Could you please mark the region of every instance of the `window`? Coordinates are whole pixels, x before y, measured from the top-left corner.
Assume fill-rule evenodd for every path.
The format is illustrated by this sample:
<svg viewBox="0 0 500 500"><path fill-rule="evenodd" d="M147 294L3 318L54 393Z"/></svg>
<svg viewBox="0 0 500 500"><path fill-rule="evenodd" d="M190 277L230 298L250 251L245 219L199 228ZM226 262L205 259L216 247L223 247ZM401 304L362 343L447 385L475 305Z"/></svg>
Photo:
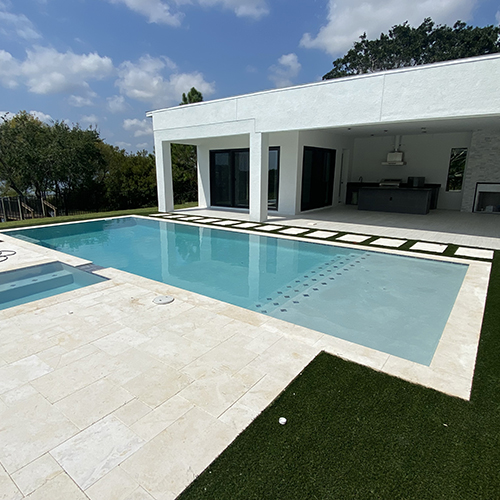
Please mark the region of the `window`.
<svg viewBox="0 0 500 500"><path fill-rule="evenodd" d="M446 191L461 191L462 187L464 173L466 164L467 156L467 148L452 148L450 158L447 181L446 187Z"/></svg>
<svg viewBox="0 0 500 500"><path fill-rule="evenodd" d="M210 181L211 206L239 208L249 208L249 148L244 149L210 151ZM278 206L279 176L279 147L269 147L268 207L271 210L277 210Z"/></svg>

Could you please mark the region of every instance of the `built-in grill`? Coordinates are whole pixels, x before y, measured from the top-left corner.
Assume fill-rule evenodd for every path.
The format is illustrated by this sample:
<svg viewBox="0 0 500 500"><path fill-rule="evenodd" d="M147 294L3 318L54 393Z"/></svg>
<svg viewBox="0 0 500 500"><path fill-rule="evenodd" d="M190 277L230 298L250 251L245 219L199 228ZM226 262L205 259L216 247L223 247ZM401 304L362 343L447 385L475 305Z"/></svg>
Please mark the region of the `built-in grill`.
<svg viewBox="0 0 500 500"><path fill-rule="evenodd" d="M382 179L379 183L379 187L386 187L399 188L401 183L402 183L402 179Z"/></svg>

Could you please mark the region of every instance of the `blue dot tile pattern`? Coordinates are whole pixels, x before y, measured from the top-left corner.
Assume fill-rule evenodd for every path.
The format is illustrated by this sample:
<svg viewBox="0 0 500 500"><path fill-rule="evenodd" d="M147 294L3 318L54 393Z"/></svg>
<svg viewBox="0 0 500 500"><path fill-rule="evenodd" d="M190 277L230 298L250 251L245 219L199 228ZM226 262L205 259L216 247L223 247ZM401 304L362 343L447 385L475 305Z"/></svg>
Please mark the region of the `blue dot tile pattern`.
<svg viewBox="0 0 500 500"><path fill-rule="evenodd" d="M336 286L341 286L341 280L345 273L349 271L351 267L355 267L362 265L362 261L369 257L369 253L364 254L360 257L359 253L339 256L316 267L307 271L301 276L275 292L275 296L265 298L268 302L268 306L266 310L261 309L263 304L255 304L255 308L260 312L266 314L273 315L277 314L285 319L287 315L296 305L301 304L302 301L313 300L315 295L320 289L317 285L321 284L321 290L325 290L329 287ZM337 279L330 275L328 281L325 281L325 276L329 273L335 273ZM310 278L315 275L324 279ZM301 288L295 288L298 284ZM275 307L269 308L270 304Z"/></svg>

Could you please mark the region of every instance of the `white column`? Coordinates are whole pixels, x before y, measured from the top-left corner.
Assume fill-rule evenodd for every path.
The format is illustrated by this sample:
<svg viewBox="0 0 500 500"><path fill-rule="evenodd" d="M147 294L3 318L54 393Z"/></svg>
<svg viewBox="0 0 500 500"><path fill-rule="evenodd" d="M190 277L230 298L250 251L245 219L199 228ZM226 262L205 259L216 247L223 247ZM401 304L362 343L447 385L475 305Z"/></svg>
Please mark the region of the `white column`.
<svg viewBox="0 0 500 500"><path fill-rule="evenodd" d="M205 146L197 146L197 167L198 189L198 206L202 208L207 208L210 204L210 180L209 157L209 148Z"/></svg>
<svg viewBox="0 0 500 500"><path fill-rule="evenodd" d="M156 165L158 204L159 212L168 212L174 210L174 205L171 158L171 146L169 142L158 140L155 143Z"/></svg>
<svg viewBox="0 0 500 500"><path fill-rule="evenodd" d="M269 151L269 138L268 134L258 133L250 133L250 168L249 195L250 221L263 222L267 220L268 202L268 173Z"/></svg>

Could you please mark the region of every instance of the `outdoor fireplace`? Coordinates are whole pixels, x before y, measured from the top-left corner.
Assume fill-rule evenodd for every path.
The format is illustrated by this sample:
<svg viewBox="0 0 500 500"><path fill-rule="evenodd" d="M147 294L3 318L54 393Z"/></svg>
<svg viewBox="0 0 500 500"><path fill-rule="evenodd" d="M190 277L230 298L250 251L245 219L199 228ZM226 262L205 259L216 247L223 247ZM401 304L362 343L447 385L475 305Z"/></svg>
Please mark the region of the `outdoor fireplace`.
<svg viewBox="0 0 500 500"><path fill-rule="evenodd" d="M500 213L500 183L487 183L477 182L474 201L474 212Z"/></svg>

